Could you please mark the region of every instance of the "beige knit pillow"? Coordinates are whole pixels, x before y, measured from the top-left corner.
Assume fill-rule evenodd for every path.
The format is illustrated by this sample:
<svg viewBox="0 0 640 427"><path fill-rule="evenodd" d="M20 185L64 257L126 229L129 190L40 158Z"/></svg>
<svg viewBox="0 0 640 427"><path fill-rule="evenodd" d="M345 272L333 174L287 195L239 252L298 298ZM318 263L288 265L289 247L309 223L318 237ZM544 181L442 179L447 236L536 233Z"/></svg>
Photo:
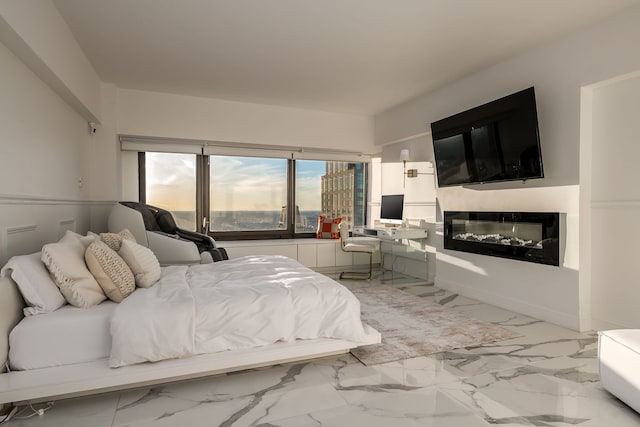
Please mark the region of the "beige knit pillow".
<svg viewBox="0 0 640 427"><path fill-rule="evenodd" d="M120 250L121 244L123 239L129 240L136 243L136 240L132 233L127 229L124 229L118 233L100 233L100 238L108 247L117 252Z"/></svg>
<svg viewBox="0 0 640 427"><path fill-rule="evenodd" d="M113 301L119 303L135 290L135 282L133 274L125 262L115 251L111 249L103 242L98 241L90 244L85 253L85 259L90 271L93 275L108 298Z"/></svg>
<svg viewBox="0 0 640 427"><path fill-rule="evenodd" d="M85 248L79 240L74 238L64 237L59 242L43 245L41 259L49 271L60 291L67 301L72 305L83 308L87 308L100 303L105 299L105 295L98 283L86 266L84 258Z"/></svg>
<svg viewBox="0 0 640 427"><path fill-rule="evenodd" d="M160 279L161 273L160 265L154 253L149 249L137 243L124 239L119 254L124 260L134 274L136 286L146 288L151 286Z"/></svg>

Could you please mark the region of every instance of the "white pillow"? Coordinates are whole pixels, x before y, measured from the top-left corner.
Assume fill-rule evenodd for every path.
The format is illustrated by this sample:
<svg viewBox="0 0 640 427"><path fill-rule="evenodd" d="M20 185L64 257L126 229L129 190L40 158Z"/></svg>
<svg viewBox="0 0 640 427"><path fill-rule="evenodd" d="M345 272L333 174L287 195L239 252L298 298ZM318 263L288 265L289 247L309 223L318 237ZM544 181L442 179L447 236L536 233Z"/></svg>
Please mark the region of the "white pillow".
<svg viewBox="0 0 640 427"><path fill-rule="evenodd" d="M135 282L138 287L148 288L160 279L161 273L160 265L154 253L149 249L141 245L123 238L121 247L118 253L125 261L133 273L135 278Z"/></svg>
<svg viewBox="0 0 640 427"><path fill-rule="evenodd" d="M62 294L69 303L77 307L86 308L96 305L106 299L105 295L100 286L86 266L84 258L85 248L81 241L67 233L59 242L45 245L42 250L42 260L54 279Z"/></svg>
<svg viewBox="0 0 640 427"><path fill-rule="evenodd" d="M49 274L49 272L41 260L41 251L33 254L17 256L12 257L0 272L0 276L5 277L9 274L17 285L24 299L28 306L23 309L25 316L47 313L54 311L66 303L65 299Z"/></svg>
<svg viewBox="0 0 640 427"><path fill-rule="evenodd" d="M70 230L66 230L65 235L58 242L69 242L73 240L78 240L83 245L85 249L92 243L97 240L100 240L99 235L94 233L88 232L86 236L82 236L82 235Z"/></svg>
<svg viewBox="0 0 640 427"><path fill-rule="evenodd" d="M117 303L121 302L135 290L135 281L132 272L125 262L115 251L110 248L102 241L97 241L89 245L85 253L85 260L90 271L97 281L108 298Z"/></svg>

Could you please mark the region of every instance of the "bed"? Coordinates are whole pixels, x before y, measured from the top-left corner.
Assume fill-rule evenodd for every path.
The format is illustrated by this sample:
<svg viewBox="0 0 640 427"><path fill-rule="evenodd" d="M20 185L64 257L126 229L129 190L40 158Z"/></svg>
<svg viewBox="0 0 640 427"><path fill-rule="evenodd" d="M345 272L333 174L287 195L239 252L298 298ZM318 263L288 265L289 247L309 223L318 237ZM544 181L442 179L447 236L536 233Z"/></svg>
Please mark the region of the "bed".
<svg viewBox="0 0 640 427"><path fill-rule="evenodd" d="M359 321L359 302L346 288L327 277L315 272L288 258L277 256L259 256L201 265L163 267L160 280L150 288L136 290L120 304L106 301L89 308L79 308L65 305L54 311L24 317L24 300L11 277L0 278L0 357L12 371L0 374L0 403L50 400L204 376L342 353L358 346L379 343L381 334Z"/></svg>

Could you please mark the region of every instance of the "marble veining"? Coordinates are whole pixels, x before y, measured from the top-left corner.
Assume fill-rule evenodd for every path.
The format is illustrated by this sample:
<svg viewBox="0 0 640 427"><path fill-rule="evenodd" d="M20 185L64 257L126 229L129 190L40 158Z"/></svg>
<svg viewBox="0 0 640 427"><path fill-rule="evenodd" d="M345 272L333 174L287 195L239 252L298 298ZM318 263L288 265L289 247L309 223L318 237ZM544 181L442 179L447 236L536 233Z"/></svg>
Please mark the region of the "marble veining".
<svg viewBox="0 0 640 427"><path fill-rule="evenodd" d="M272 386L260 390L252 395L249 403L241 409L233 414L227 419L219 425L224 427L231 426L243 416L258 405L263 399L265 395L271 391L279 389L288 383L294 382L297 375L300 374L305 364L297 364L299 365L294 365L289 368L284 376L280 378L280 381ZM266 413L268 414L272 406L266 409Z"/></svg>
<svg viewBox="0 0 640 427"><path fill-rule="evenodd" d="M640 416L607 392L600 385L596 358L597 336L595 332L580 333L490 305L437 288L430 284L395 273L391 276L378 272L372 281L355 283L344 281L345 286L364 289L385 284L474 318L512 330L521 336L508 340L463 348L366 367L348 354L138 389L59 401L43 415L9 422L8 426L131 427L195 426L328 427L348 426L449 427L523 426L556 427L578 426L585 427L640 427Z"/></svg>

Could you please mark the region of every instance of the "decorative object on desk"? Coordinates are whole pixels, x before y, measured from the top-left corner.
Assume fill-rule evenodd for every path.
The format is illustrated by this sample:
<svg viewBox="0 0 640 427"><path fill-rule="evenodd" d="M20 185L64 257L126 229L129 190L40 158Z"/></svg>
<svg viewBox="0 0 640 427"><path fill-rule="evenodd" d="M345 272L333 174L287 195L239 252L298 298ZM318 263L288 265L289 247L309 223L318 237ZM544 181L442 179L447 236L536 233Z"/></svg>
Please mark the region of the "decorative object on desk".
<svg viewBox="0 0 640 427"><path fill-rule="evenodd" d="M341 251L355 253L367 253L369 256L369 268L368 272L341 272L339 277L340 279L357 280L367 280L371 278L372 272L372 256L376 249L375 245L352 243L347 242L349 235L348 227L346 223L342 223L339 226Z"/></svg>
<svg viewBox="0 0 640 427"><path fill-rule="evenodd" d="M350 351L353 355L366 365L373 365L421 356L461 348L519 337L518 333L496 325L468 317L461 313L388 286L382 286L374 288L364 288L351 290L361 302L361 316L363 321L378 330L382 335L382 343L360 347Z"/></svg>
<svg viewBox="0 0 640 427"><path fill-rule="evenodd" d="M317 238L322 239L340 239L340 233L339 226L342 222L342 217L333 218L323 215L318 215L318 225L316 235Z"/></svg>

